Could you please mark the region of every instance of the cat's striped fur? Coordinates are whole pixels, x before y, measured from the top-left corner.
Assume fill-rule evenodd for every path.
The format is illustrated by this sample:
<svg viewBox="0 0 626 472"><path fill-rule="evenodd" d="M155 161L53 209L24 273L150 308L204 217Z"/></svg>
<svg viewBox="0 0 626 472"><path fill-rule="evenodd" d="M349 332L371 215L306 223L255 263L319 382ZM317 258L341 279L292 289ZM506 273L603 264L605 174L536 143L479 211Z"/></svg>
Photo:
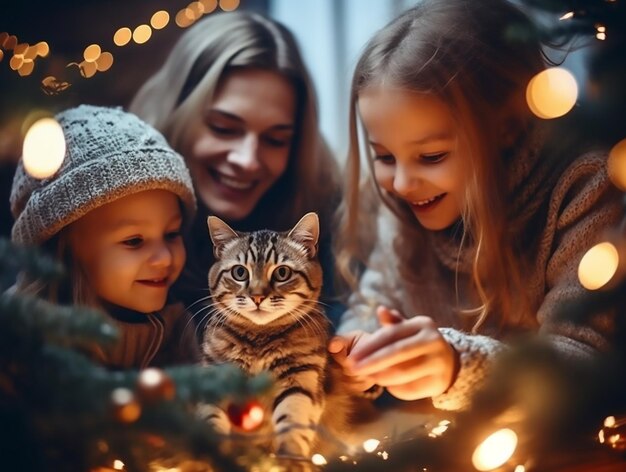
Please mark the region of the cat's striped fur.
<svg viewBox="0 0 626 472"><path fill-rule="evenodd" d="M203 353L206 364L233 362L252 375L268 370L276 383L270 409L275 453L308 456L316 439L316 428L325 409L328 366L327 344L329 335L329 322L317 303L322 283L322 270L317 258L319 223L316 213L307 213L291 231L281 233L265 230L248 233L237 233L219 218L209 217L208 224L217 262L209 270L209 287L212 299L212 314L204 332ZM215 411L211 418L223 431L228 429L228 422Z"/></svg>

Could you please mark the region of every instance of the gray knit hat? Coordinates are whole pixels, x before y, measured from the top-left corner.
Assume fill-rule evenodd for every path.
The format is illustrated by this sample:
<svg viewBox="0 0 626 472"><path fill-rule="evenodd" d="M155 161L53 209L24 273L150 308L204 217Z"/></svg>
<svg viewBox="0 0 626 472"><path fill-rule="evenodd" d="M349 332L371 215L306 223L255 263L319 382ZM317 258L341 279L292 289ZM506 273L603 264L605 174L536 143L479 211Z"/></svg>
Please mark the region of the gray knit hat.
<svg viewBox="0 0 626 472"><path fill-rule="evenodd" d="M21 159L15 174L10 197L11 210L15 220L12 230L12 241L27 245L37 245L49 239L66 226L96 208L123 197L146 190L161 189L173 192L181 199L185 222L190 222L196 211L196 202L189 172L182 157L172 149L160 133L134 115L123 111L119 108L107 108L84 105L59 113L56 118L63 130L66 142L65 159L60 169L50 178L37 179L26 173Z"/></svg>

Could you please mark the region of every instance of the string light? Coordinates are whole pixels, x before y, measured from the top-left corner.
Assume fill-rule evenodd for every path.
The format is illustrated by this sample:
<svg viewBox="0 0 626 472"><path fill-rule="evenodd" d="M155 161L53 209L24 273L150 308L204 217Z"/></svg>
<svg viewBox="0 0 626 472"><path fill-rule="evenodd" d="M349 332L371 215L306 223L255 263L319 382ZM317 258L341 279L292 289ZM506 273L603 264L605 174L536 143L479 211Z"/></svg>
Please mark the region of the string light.
<svg viewBox="0 0 626 472"><path fill-rule="evenodd" d="M619 265L619 253L615 246L609 242L602 242L590 248L580 261L578 269L578 277L582 286L589 290L596 290L601 288L611 280Z"/></svg>
<svg viewBox="0 0 626 472"><path fill-rule="evenodd" d="M26 43L19 43L17 37L6 32L0 32L0 63L4 58L7 51L13 51L13 55L9 61L9 67L21 76L30 75L34 69L34 62L37 57L45 57L50 53L50 48L47 42L42 41L33 46ZM165 28L170 22L170 14L164 10L158 10L150 18L150 25L142 24L132 30L128 27L121 27L113 34L113 41L116 46L121 47L128 45L132 39L136 44L144 44L151 38L153 29L158 30ZM241 0L198 0L189 3L187 7L179 11L175 18L175 23L182 28L188 27L204 15L211 13L219 6L223 11L232 11L238 8ZM84 62L70 62L67 66L77 66L82 76L86 78L92 77L98 72L104 72L110 69L114 61L113 54L106 52L102 52L99 46L92 44L85 49L83 53ZM41 87L45 94L53 95L67 89L71 84L59 80L51 75L41 81Z"/></svg>
<svg viewBox="0 0 626 472"><path fill-rule="evenodd" d="M574 13L573 11L569 11L560 17L559 20L563 21L564 20L570 19L574 17Z"/></svg>
<svg viewBox="0 0 626 472"><path fill-rule="evenodd" d="M327 462L326 458L322 455L318 453L316 453L311 457L311 461L314 465L318 466L322 466L327 464Z"/></svg>
<svg viewBox="0 0 626 472"><path fill-rule="evenodd" d="M23 164L26 172L34 178L41 179L49 177L55 174L61 166L64 159L66 147L65 139L62 128L57 121L52 118L44 118L37 121L31 126L26 134L23 145Z"/></svg>
<svg viewBox="0 0 626 472"><path fill-rule="evenodd" d="M476 448L472 456L472 463L477 470L482 471L487 471L495 469L507 462L513 454L517 446L518 439L516 434L513 430L506 428L497 431L489 436Z"/></svg>
<svg viewBox="0 0 626 472"><path fill-rule="evenodd" d="M527 87L526 94L527 103L531 111L537 116L543 119L553 119L564 115L572 109L576 102L578 95L578 86L575 78L568 70L560 67L553 67L544 70L531 79Z"/></svg>

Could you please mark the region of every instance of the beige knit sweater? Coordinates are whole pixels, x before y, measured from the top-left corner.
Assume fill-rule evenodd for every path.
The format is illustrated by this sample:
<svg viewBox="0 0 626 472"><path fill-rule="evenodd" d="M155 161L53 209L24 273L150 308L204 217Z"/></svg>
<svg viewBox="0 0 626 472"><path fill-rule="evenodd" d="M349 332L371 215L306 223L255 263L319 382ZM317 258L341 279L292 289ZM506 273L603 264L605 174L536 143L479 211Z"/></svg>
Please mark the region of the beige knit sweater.
<svg viewBox="0 0 626 472"><path fill-rule="evenodd" d="M585 291L576 278L578 264L585 251L604 238L606 229L617 224L623 213L619 193L609 181L606 170L606 156L601 154L585 154L551 178L549 167L543 162L531 145L527 151L513 158L510 163L511 222L525 232L535 232L537 242L528 256L531 269L525 276L529 298L536 309L524 319L509 320L494 338L488 321L480 330L481 336L467 333L467 317L460 314L460 310L475 307L477 298L471 283L471 255L469 250L459 251L459 243L445 232L428 233L423 243L428 245L426 255L415 263L415 277L399 276L400 258L406 258L400 236L400 220L382 204L377 219L378 241L360 281L359 290L350 297L348 311L344 313L337 331L340 335L357 329L372 332L379 327L373 308L380 303L399 310L406 316L424 314L431 317L439 324L442 335L460 354L460 367L457 378L447 392L432 399L436 408L455 410L468 406L471 395L487 375L495 355L506 346L506 338L521 331L536 330L548 336L559 351L569 356L591 356L594 352L607 350L611 346L613 330L610 313L599 315L584 326L557 320L556 309L562 302L573 299Z"/></svg>

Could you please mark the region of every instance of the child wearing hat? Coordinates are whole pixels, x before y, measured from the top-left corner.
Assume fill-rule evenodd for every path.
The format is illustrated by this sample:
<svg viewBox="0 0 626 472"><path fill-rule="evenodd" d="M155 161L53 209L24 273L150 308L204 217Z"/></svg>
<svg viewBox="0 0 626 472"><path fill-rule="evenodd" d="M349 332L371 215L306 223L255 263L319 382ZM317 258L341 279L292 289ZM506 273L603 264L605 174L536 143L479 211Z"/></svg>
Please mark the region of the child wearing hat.
<svg viewBox="0 0 626 472"><path fill-rule="evenodd" d="M171 149L161 134L135 116L116 108L106 108L82 105L56 115L66 140L65 159L60 169L50 178L37 179L26 173L22 161L18 165L10 196L11 210L15 219L11 235L14 242L24 245L42 246L65 265L68 275L60 284L20 278L17 289L23 292L36 293L53 302L94 307L104 311L119 329L120 339L112 349L105 352L99 349L92 355L111 368L139 368L196 362L199 355L196 338L183 305L169 300L168 291L180 274L186 258L181 231L194 216L196 204L190 176L181 156Z"/></svg>

